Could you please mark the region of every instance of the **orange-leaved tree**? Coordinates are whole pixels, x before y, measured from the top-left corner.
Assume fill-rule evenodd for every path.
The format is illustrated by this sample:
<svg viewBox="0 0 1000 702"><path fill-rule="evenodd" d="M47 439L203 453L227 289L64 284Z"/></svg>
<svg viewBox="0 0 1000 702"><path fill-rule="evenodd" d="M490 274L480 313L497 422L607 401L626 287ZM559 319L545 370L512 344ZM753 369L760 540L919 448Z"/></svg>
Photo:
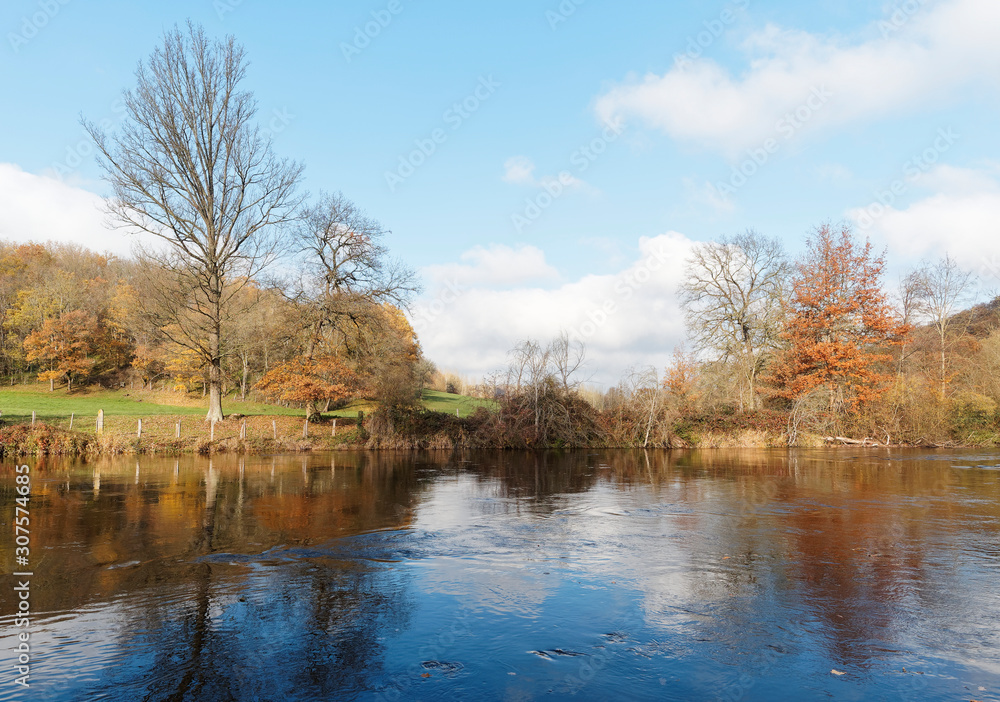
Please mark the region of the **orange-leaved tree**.
<svg viewBox="0 0 1000 702"><path fill-rule="evenodd" d="M815 392L823 396L827 409L832 412L844 407L854 410L880 397L893 378L886 365L891 359L888 349L901 342L910 329L897 318L881 286L885 262L883 256L874 256L870 242L858 243L848 225L835 232L828 224L818 228L808 241L808 251L797 265L783 336L787 347L773 366L770 379L776 395L793 401Z"/></svg>
<svg viewBox="0 0 1000 702"><path fill-rule="evenodd" d="M73 377L86 376L95 365L96 359L91 357L97 326L97 319L79 310L45 320L42 328L28 335L24 342L27 361L45 364L49 368L39 373L39 380L49 380L51 392L55 379L66 378L68 391L72 390Z"/></svg>
<svg viewBox="0 0 1000 702"><path fill-rule="evenodd" d="M686 410L698 399L697 388L699 377L699 365L695 354L686 352L682 346L674 349L670 365L666 366L662 386L677 403L680 408Z"/></svg>
<svg viewBox="0 0 1000 702"><path fill-rule="evenodd" d="M311 359L299 358L281 364L268 371L256 385L256 389L269 398L286 402L305 404L307 418L311 419L320 415L319 402L337 402L352 397L358 393L361 385L359 376L336 357L328 355Z"/></svg>

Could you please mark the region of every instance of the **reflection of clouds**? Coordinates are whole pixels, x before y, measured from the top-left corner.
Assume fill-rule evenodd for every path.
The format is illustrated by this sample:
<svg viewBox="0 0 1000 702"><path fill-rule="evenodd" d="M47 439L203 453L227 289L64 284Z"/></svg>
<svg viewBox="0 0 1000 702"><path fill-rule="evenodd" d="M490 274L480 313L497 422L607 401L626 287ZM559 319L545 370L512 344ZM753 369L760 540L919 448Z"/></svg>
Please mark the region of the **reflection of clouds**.
<svg viewBox="0 0 1000 702"><path fill-rule="evenodd" d="M52 545L33 605L58 614L37 619L38 672L76 694L113 689L122 697L147 684L154 686L135 697L164 698L177 687L178 668L204 682L204 700L237 690L245 699L332 698L361 682L389 685L403 699L426 699L430 684L449 685L454 699L474 699L476 691L520 685L526 697L551 687L557 696L580 692L580 699L611 699L633 683L638 697L655 698L645 674L656 669L675 698L769 699L786 697L789 683L819 666L847 671L861 696L879 696L864 675L909 694L899 668L928 670L917 698L941 697L948 678L983 684L1000 673L1000 604L995 587L1000 548L997 458L986 454L896 463L895 454L867 460L853 452L717 452L706 453L636 452L472 455L456 470L454 458L412 460L371 454L324 456L283 460L215 457L212 469L198 459L142 461L143 488L135 487L135 459L101 462L101 495L92 499L93 464L67 471L72 490L56 493L64 478L38 482L48 520L37 525L39 542ZM110 567L85 561L99 544L110 544L116 555ZM0 644L13 651L10 620L0 620ZM207 523L213 552L195 549ZM81 532L79 494L87 497L86 530ZM0 700L12 699L12 690L0 687ZM443 673L453 663L465 672ZM421 676L433 669L434 684Z"/></svg>
<svg viewBox="0 0 1000 702"><path fill-rule="evenodd" d="M85 682L97 680L102 670L109 666L119 654L117 633L126 604L108 602L80 608L71 613L63 612L33 617L29 631L31 651L30 695L25 696L22 689L5 676L4 685L0 686L0 700L30 699L69 699L67 691ZM17 652L17 635L26 630L13 627L13 618L2 617L0 623L0 651Z"/></svg>
<svg viewBox="0 0 1000 702"><path fill-rule="evenodd" d="M700 577L682 537L695 517L685 508L663 511L662 495L652 495L645 488L632 489L629 495L603 481L584 493L544 497L544 508L534 499L499 498L502 487L494 480L478 480L467 474L437 482L418 507L414 527L435 535L434 559L422 562L424 588L491 610L535 617L568 579L588 588L636 588L642 595L649 625L671 627L686 615Z"/></svg>
<svg viewBox="0 0 1000 702"><path fill-rule="evenodd" d="M414 527L432 534L434 558L422 563L421 582L425 590L456 597L469 606L479 607L499 613L516 613L522 616L539 615L540 607L553 592L554 581L538 568L544 556L535 557L533 547L537 537L535 530L525 530L518 519L524 501L494 496L500 492L494 481L478 481L466 474L438 481L422 500L416 511Z"/></svg>

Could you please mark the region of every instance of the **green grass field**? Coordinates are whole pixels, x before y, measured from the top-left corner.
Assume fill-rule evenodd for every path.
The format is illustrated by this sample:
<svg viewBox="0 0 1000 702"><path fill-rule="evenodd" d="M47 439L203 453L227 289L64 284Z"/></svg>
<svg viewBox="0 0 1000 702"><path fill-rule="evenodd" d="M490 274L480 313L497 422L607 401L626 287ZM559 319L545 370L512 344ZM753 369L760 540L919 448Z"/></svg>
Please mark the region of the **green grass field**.
<svg viewBox="0 0 1000 702"><path fill-rule="evenodd" d="M423 405L430 410L454 415L457 410L462 418L472 414L478 407L485 407L492 409L495 405L492 401L430 390L424 390L422 396Z"/></svg>
<svg viewBox="0 0 1000 702"><path fill-rule="evenodd" d="M61 387L50 393L47 384L40 383L33 385L20 385L0 389L0 418L7 424L30 421L34 410L37 420L60 425L68 424L71 413L75 413L75 426L89 426L94 423L99 409L103 409L106 417L200 416L207 412L207 400L177 393L127 390L114 391L84 388L69 394ZM430 390L425 390L422 399L424 406L433 411L467 416L481 406L492 406L488 401ZM223 408L227 415L237 413L249 416L282 416L301 417L304 410L260 403L234 401L230 398L223 401ZM359 402L327 415L356 418L358 410L371 411L371 406L366 403Z"/></svg>

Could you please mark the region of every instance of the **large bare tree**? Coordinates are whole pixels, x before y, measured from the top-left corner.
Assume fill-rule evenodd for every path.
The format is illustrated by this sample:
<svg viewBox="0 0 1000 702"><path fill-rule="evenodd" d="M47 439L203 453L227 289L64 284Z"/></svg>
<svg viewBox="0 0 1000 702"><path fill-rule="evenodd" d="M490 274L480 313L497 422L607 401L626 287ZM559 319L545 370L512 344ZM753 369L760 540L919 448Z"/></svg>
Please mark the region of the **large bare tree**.
<svg viewBox="0 0 1000 702"><path fill-rule="evenodd" d="M767 358L775 347L781 327L783 298L791 270L779 241L765 237L751 229L740 235L697 245L687 263L686 276L680 290L689 334L697 350L710 353L719 361L735 364L742 379L739 397L741 408L757 408L757 380Z"/></svg>
<svg viewBox="0 0 1000 702"><path fill-rule="evenodd" d="M241 88L248 66L244 49L231 37L221 41L208 39L203 29L189 23L186 33L177 28L167 33L162 43L136 71L136 88L124 91L125 117L118 131L108 135L92 122L83 122L96 143L106 179L114 192L107 205L114 225L151 236L154 243L142 248L142 259L147 268L155 268L148 280L151 292L143 307L171 340L195 352L207 368L210 396L207 420L222 421L223 323L236 293L274 258L282 226L293 218L300 203L295 193L303 169L299 164L273 156L270 139L255 124L257 104L251 92Z"/></svg>

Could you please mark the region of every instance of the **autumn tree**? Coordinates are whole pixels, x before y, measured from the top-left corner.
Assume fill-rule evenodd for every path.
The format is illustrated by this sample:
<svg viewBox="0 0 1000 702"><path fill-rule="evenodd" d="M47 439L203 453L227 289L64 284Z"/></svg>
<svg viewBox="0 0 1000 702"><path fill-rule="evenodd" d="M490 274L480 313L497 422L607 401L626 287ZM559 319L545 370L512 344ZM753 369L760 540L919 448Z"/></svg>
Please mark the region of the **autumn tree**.
<svg viewBox="0 0 1000 702"><path fill-rule="evenodd" d="M387 303L372 309L358 324L345 327L342 345L335 350L361 375L369 379L367 384L370 398L384 406L402 408L416 406L419 401L421 385L418 377L417 366L422 357L422 352L415 332L401 309Z"/></svg>
<svg viewBox="0 0 1000 702"><path fill-rule="evenodd" d="M793 280L789 314L782 335L787 347L774 364L771 380L774 394L794 401L815 392L824 393L827 410L835 413L841 407L855 409L880 397L891 378L884 366L892 358L887 349L905 337L909 329L898 320L880 285L885 265L884 257L874 255L870 241L860 245L847 225L835 232L828 224L818 228L809 240L807 252L797 265Z"/></svg>
<svg viewBox="0 0 1000 702"><path fill-rule="evenodd" d="M663 387L676 402L679 408L688 409L697 399L697 388L699 377L699 365L694 354L686 351L683 347L676 347L673 353L670 364L665 369L663 380Z"/></svg>
<svg viewBox="0 0 1000 702"><path fill-rule="evenodd" d="M740 235L697 245L687 263L685 280L679 288L689 336L697 350L711 356L711 360L734 365L741 379L739 398L740 409L758 407L758 379L768 359L777 346L781 329L783 297L790 269L779 241L749 230Z"/></svg>
<svg viewBox="0 0 1000 702"><path fill-rule="evenodd" d="M270 139L254 123L257 105L252 94L241 87L248 71L245 52L231 36L224 41L211 41L202 29L189 24L186 34L175 28L166 34L162 45L136 70L136 89L124 91L125 116L119 130L109 135L89 121L84 124L97 146L100 163L113 192L108 211L119 227L147 235L162 245L144 249L141 270L154 271L142 300L145 311L173 342L194 351L208 371L209 401L207 420L222 420L223 327L233 296L274 258L278 250L278 231L295 216L299 203L294 191L303 171L299 165L273 156Z"/></svg>
<svg viewBox="0 0 1000 702"><path fill-rule="evenodd" d="M68 391L72 391L73 378L87 376L97 361L91 355L97 326L96 319L79 310L56 317L47 319L40 330L29 334L24 343L27 361L47 366L46 370L39 373L39 380L48 380L50 384L50 391L54 389L54 381L62 378L66 379Z"/></svg>
<svg viewBox="0 0 1000 702"><path fill-rule="evenodd" d="M229 374L243 402L254 381L270 370L271 366L293 356L299 340L298 334L302 311L296 309L278 290L260 287L256 284L250 284L240 294L238 300L245 312L230 321L226 327Z"/></svg>
<svg viewBox="0 0 1000 702"><path fill-rule="evenodd" d="M349 398L358 393L361 381L357 374L339 359L332 356L323 356L311 359L299 358L281 363L266 373L255 387L265 396L274 400L305 405L306 418L315 419L320 418L319 402L336 401Z"/></svg>

